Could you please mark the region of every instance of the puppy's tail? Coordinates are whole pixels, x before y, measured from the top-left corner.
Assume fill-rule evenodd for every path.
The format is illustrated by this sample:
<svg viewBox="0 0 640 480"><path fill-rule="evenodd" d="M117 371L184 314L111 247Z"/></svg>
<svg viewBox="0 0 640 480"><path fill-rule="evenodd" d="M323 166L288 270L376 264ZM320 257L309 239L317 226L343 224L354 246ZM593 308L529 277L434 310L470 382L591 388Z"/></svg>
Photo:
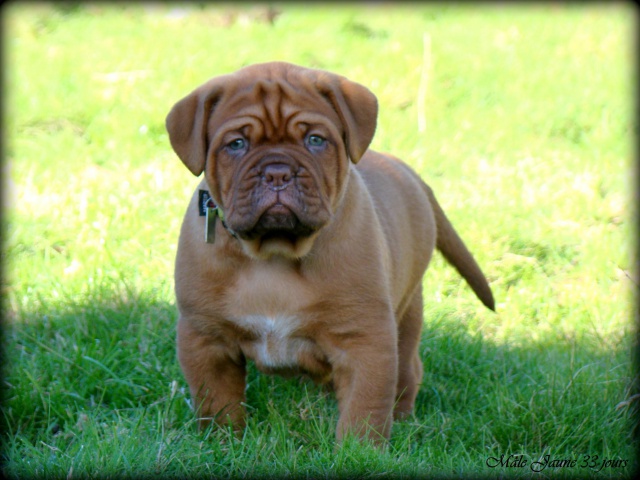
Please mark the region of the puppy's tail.
<svg viewBox="0 0 640 480"><path fill-rule="evenodd" d="M425 185L427 194L431 203L435 216L437 231L437 238L436 245L438 249L449 263L454 266L461 275L467 282L484 305L495 312L495 306L492 292L483 273L473 257L447 218L444 212L438 203L430 187Z"/></svg>

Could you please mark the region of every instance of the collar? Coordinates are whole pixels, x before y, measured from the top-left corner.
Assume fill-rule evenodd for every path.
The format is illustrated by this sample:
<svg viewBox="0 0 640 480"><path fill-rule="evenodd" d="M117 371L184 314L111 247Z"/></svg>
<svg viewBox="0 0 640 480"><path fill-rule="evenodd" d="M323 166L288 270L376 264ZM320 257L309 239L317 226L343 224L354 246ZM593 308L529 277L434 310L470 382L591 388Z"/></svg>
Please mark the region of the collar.
<svg viewBox="0 0 640 480"><path fill-rule="evenodd" d="M234 231L228 227L224 219L224 213L220 207L216 205L208 191L200 189L198 193L199 197L198 206L199 212L199 216L205 216L205 242L213 244L215 241L215 230L217 219L220 218L223 226L229 233L232 236L237 239L238 237Z"/></svg>

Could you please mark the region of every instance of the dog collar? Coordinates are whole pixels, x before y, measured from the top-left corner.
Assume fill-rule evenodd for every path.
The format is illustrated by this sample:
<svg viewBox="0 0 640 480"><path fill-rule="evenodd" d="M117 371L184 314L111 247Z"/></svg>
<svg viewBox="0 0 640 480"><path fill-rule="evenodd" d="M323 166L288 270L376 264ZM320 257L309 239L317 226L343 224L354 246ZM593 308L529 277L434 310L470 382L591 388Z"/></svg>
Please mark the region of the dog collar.
<svg viewBox="0 0 640 480"><path fill-rule="evenodd" d="M215 242L215 230L217 219L220 218L223 226L234 238L238 238L236 233L228 227L224 219L224 213L221 208L216 205L208 191L200 189L198 207L200 216L205 216L205 242L212 244Z"/></svg>

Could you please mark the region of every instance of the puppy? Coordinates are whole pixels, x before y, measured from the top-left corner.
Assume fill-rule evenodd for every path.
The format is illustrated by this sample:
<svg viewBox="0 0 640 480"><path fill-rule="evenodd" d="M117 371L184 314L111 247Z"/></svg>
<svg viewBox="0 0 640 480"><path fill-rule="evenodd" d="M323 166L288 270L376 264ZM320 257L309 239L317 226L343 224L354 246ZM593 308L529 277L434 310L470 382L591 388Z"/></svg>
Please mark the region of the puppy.
<svg viewBox="0 0 640 480"><path fill-rule="evenodd" d="M178 357L203 425L213 420L243 428L246 366L248 358L264 373L303 374L334 387L340 412L335 436L339 442L347 432L379 442L389 437L393 419L411 414L423 373L418 347L423 319L422 278L435 248L458 270L487 308L494 309L494 299L484 275L441 209L429 187L408 166L392 156L367 150L376 129L377 99L368 89L339 75L280 62L248 66L232 74L212 79L175 104L165 120L171 145L186 167L196 176L205 173L192 198L182 224L175 267L175 289L180 316L177 329Z"/></svg>

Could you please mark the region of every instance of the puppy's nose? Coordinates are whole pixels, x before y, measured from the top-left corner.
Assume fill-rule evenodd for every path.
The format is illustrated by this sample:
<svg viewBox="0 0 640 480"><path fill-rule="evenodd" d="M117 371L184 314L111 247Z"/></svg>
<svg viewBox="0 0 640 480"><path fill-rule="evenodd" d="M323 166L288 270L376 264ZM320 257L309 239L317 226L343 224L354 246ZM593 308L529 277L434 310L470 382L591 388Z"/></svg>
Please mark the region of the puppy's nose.
<svg viewBox="0 0 640 480"><path fill-rule="evenodd" d="M274 163L266 166L263 171L263 178L268 187L273 190L280 190L286 188L291 181L293 176L292 168L288 165L283 163Z"/></svg>

